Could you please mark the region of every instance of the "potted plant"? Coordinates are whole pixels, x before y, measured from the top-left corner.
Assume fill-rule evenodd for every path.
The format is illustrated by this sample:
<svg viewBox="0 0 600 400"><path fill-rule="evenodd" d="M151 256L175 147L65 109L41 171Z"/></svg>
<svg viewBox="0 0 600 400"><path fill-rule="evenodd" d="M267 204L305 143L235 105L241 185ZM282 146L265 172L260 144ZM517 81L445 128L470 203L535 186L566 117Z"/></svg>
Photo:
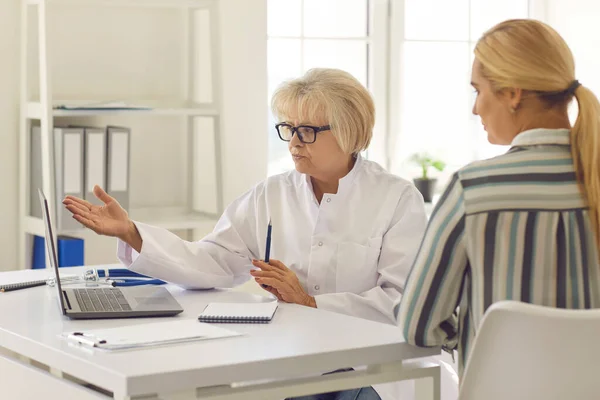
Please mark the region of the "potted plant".
<svg viewBox="0 0 600 400"><path fill-rule="evenodd" d="M438 159L434 158L427 154L414 154L410 160L420 166L422 173L420 177L413 179L415 185L423 196L425 202L430 203L434 192L437 179L428 177L429 168L432 167L441 172L447 166L444 162Z"/></svg>

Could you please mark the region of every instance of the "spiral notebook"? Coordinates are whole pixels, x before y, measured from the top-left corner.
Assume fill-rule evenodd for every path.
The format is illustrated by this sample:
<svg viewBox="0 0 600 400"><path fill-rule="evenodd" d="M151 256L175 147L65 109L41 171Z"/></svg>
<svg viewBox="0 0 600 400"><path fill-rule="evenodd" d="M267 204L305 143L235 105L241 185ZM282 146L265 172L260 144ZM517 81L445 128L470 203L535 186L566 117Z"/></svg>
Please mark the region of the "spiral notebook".
<svg viewBox="0 0 600 400"><path fill-rule="evenodd" d="M203 311L198 318L202 322L225 323L267 323L271 321L278 307L278 303L275 301L263 303L210 303Z"/></svg>

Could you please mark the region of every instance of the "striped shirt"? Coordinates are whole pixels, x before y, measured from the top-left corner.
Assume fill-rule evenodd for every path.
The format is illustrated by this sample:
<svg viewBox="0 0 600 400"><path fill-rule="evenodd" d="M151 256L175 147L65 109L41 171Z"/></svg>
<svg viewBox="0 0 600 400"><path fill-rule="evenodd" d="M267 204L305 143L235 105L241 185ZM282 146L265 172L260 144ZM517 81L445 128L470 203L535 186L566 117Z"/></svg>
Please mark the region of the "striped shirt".
<svg viewBox="0 0 600 400"><path fill-rule="evenodd" d="M597 245L585 201L577 184L570 150L569 129L536 129L517 134L508 153L495 158L473 163L459 170L453 177L433 213L407 282L397 316L407 342L420 346L443 346L450 349L458 348L459 357L459 376L463 371L470 347L486 310L492 303L503 300L514 300L554 307L575 309L600 307L600 265Z"/></svg>

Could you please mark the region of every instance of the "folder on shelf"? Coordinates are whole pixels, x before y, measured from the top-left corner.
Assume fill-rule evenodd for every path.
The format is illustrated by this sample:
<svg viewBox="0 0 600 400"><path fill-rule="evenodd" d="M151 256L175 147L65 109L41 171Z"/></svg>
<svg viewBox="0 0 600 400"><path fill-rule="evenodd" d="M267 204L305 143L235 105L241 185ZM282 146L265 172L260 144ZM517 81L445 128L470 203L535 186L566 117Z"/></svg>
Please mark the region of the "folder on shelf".
<svg viewBox="0 0 600 400"><path fill-rule="evenodd" d="M57 240L58 266L61 267L80 266L84 265L84 240L80 238L76 238L68 236L58 235ZM46 254L45 237L35 235L33 243L32 269L42 269L46 268Z"/></svg>
<svg viewBox="0 0 600 400"><path fill-rule="evenodd" d="M41 218L42 216L42 211L40 205L37 188L43 188L42 161L42 147L41 128L38 126L32 126L30 138L30 166L29 175L30 180L29 195L29 215L34 217Z"/></svg>
<svg viewBox="0 0 600 400"><path fill-rule="evenodd" d="M62 206L62 201L66 195L70 195L82 198L84 197L84 163L83 159L84 151L84 128L54 128L54 148L55 182L56 194L55 201L57 214L56 219L58 231L73 230L81 229L81 224L72 218L72 214Z"/></svg>
<svg viewBox="0 0 600 400"><path fill-rule="evenodd" d="M129 175L130 164L129 160L130 154L130 129L125 127L107 126L108 157L107 168L107 192L118 201L123 208L129 210Z"/></svg>
<svg viewBox="0 0 600 400"><path fill-rule="evenodd" d="M105 129L100 128L84 127L85 141L85 152L84 156L85 168L85 177L84 181L85 187L85 192L84 199L93 204L102 205L101 201L97 199L93 193L94 186L97 185L105 189L107 188L106 174L107 164L107 133Z"/></svg>

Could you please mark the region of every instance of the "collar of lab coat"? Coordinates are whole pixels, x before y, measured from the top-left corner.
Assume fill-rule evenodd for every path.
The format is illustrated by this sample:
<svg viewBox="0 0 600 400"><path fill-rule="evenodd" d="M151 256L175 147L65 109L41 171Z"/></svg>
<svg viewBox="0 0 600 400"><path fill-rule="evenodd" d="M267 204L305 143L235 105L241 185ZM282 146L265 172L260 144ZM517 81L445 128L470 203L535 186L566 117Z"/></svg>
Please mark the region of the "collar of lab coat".
<svg viewBox="0 0 600 400"><path fill-rule="evenodd" d="M348 192L352 186L352 184L363 164L363 160L360 154L356 154L356 160L352 169L348 174L339 180L338 190L337 194L344 194ZM314 194L312 183L309 175L303 173L304 181L307 185L308 190L309 190Z"/></svg>

